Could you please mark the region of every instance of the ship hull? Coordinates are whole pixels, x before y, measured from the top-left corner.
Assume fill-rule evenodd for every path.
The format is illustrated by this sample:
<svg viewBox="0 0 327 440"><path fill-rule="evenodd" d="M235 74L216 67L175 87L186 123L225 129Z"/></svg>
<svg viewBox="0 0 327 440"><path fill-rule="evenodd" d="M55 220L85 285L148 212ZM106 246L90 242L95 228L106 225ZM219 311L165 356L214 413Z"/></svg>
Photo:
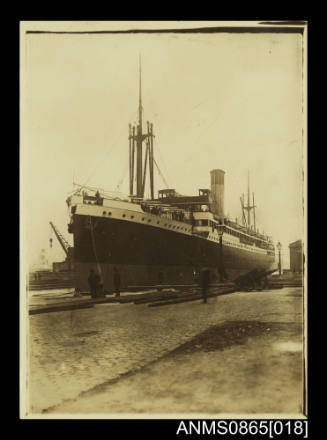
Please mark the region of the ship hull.
<svg viewBox="0 0 327 440"><path fill-rule="evenodd" d="M185 234L170 230L164 230L149 225L130 222L122 220L94 217L82 215L74 215L73 229L74 239L74 250L76 281L76 287L83 291L89 290L88 277L91 269L100 271L105 292L114 290L113 278L114 266L118 269L121 279L121 288L159 284L160 277L163 284L194 284L201 267L209 267L219 282L225 272L230 281L254 268L261 269L270 269L274 262L274 256L266 253L258 253L217 243L195 235Z"/></svg>

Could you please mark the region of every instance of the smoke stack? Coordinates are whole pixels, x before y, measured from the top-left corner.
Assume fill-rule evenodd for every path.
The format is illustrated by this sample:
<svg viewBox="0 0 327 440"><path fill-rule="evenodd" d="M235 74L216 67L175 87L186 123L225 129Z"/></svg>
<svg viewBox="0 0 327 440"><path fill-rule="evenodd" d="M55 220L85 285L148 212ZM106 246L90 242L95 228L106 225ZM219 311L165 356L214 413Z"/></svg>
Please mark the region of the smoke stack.
<svg viewBox="0 0 327 440"><path fill-rule="evenodd" d="M219 169L215 169L210 172L211 176L211 210L217 217L224 218L224 176L225 172Z"/></svg>

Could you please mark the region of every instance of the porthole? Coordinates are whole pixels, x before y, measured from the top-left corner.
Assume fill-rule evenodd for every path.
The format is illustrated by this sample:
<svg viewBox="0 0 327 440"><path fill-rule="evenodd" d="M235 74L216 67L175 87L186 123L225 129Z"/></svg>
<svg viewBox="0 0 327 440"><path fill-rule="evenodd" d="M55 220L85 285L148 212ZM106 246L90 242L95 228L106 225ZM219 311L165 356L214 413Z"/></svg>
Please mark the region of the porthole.
<svg viewBox="0 0 327 440"><path fill-rule="evenodd" d="M159 220L157 223L158 224L160 224Z"/></svg>
<svg viewBox="0 0 327 440"><path fill-rule="evenodd" d="M151 219L148 219L149 224L151 221Z"/></svg>
<svg viewBox="0 0 327 440"><path fill-rule="evenodd" d="M106 211L103 211L103 215L106 215Z"/></svg>
<svg viewBox="0 0 327 440"><path fill-rule="evenodd" d="M142 218L142 221L146 220L144 219L146 218Z"/></svg>
<svg viewBox="0 0 327 440"><path fill-rule="evenodd" d="M126 217L126 214L123 214L122 217Z"/></svg>
<svg viewBox="0 0 327 440"><path fill-rule="evenodd" d="M110 217L112 213L110 212L108 212L108 214Z"/></svg>
<svg viewBox="0 0 327 440"><path fill-rule="evenodd" d="M135 216L131 216L131 219L135 218L133 217Z"/></svg>

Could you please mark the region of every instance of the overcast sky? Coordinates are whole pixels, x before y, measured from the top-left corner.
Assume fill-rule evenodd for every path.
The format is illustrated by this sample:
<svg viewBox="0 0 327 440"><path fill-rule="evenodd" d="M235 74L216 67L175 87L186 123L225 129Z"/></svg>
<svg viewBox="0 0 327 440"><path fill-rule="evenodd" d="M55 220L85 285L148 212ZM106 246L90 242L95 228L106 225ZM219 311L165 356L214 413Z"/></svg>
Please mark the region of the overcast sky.
<svg viewBox="0 0 327 440"><path fill-rule="evenodd" d="M67 231L68 215L65 201L74 181L111 190L128 191L128 124L136 122L138 102L138 56L142 56L142 85L145 120L153 122L155 136L155 157L170 187L183 194L196 194L199 188L210 188L210 170L217 168L225 170L225 212L232 218L241 216L239 196L247 190L247 173L250 169L251 192L255 191L257 227L273 237L274 242L281 241L287 258L289 242L303 238L302 175L303 168L302 59L302 38L300 34L184 34L68 35L30 34L24 36L22 48L22 113L21 150L23 237L27 242L26 255L30 263L36 262L42 248L46 249L50 261L62 260L64 255L57 243L49 250L49 221L53 221L71 244L73 238ZM161 178L156 174L155 191L165 188Z"/></svg>

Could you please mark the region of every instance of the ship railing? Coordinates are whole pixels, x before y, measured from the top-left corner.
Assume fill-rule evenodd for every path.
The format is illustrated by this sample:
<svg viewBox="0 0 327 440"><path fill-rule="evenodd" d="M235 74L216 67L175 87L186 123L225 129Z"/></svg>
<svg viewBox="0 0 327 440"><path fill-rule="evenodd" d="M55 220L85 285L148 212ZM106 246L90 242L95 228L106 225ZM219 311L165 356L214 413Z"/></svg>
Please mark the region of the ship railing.
<svg viewBox="0 0 327 440"><path fill-rule="evenodd" d="M272 238L264 234L257 232L257 231L245 226L239 224L235 222L225 219L225 223L226 225L243 232L250 236L266 241L272 240L270 239Z"/></svg>
<svg viewBox="0 0 327 440"><path fill-rule="evenodd" d="M169 220L179 221L185 223L191 224L191 219L187 217L187 214L183 211L182 210L171 207L164 207L163 208L161 204L154 205L156 204L145 204L141 203L141 207L143 211L153 215L156 215L162 218L165 218Z"/></svg>
<svg viewBox="0 0 327 440"><path fill-rule="evenodd" d="M76 194L81 195L86 199L90 198L90 200L95 197L96 197L97 193L102 199L111 200L131 201L131 196L130 196L125 193L118 191L113 191L105 190L102 188L98 187L94 187L82 185L75 183L73 183L73 185L78 187L78 189L73 193ZM89 192L90 192L95 195L90 195Z"/></svg>

